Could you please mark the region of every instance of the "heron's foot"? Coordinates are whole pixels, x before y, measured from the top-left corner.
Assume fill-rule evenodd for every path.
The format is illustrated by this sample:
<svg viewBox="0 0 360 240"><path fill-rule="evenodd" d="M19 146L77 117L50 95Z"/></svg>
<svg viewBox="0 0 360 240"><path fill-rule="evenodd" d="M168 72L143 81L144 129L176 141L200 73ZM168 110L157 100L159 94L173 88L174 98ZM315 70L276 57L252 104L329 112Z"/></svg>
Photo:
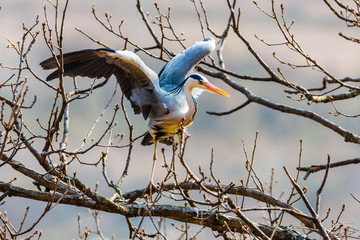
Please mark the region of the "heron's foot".
<svg viewBox="0 0 360 240"><path fill-rule="evenodd" d="M154 193L158 191L158 189L151 180L148 185L144 191L142 195L142 197L145 197L147 194L149 197L151 202L153 202L152 196L153 192L154 192Z"/></svg>

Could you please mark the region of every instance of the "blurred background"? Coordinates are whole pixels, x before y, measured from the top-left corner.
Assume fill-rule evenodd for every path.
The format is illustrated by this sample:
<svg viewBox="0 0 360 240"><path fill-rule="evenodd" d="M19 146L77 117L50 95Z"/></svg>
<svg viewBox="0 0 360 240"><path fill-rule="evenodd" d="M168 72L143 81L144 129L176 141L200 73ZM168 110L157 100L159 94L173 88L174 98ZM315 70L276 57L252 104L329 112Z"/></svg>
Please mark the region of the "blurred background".
<svg viewBox="0 0 360 240"><path fill-rule="evenodd" d="M194 124L187 129L190 134L186 150L186 162L196 172L199 164L208 175L212 148L214 152L214 174L225 184L234 181L238 184L246 177L244 148L251 157L255 135L259 132L255 156L254 169L263 182L269 182L272 168L275 172L274 196L279 197L282 192L289 193L290 185L282 167L286 166L295 177L298 164L300 139L303 140L302 165L325 164L329 153L333 162L359 157L359 146L351 143L345 143L341 136L310 120L278 112L253 104L231 115L220 117L208 115L206 111L225 111L236 107L245 101L244 97L219 80L208 78L213 83L229 93L231 99L205 93L198 99L199 109ZM357 54L359 46L338 36L339 31L354 36L356 29L347 28L345 24L336 18L323 2L288 0L285 4L286 19L289 23L295 20L292 30L301 48L336 77L359 77L360 71ZM64 52L101 47L74 29L79 28L94 38L116 49L123 49L124 41L113 35L101 26L93 17L90 7L94 6L99 17L105 20L104 13L109 12L115 29L123 19L122 33L140 46L149 47L154 44L137 10L135 1L87 0L70 1L65 21ZM283 42L282 37L274 21L266 16L250 1L241 1L238 6L241 10L240 29L261 57L275 70L279 65L287 79L309 88L321 86L323 74L309 69L293 69L281 65L271 56L274 51L286 61L303 64L305 60L285 47L268 47L255 38L254 33L271 43ZM18 58L13 49L7 48L8 40L15 42L20 41L23 34L22 25L32 26L38 14L40 23L37 27L39 31L44 20L44 3L47 7L48 22L53 25L54 10L47 2L34 0L0 1L0 63L12 67L18 67ZM323 214L332 206L331 219L336 218L344 203L347 209L340 219L346 224L359 228L359 205L350 194L360 197L358 165L332 169L322 195L321 210ZM115 88L115 80L111 79L106 86L96 91L89 97L70 106L70 132L69 151L78 148L94 122L103 110ZM78 232L77 217L80 213L82 226L94 226L91 215L86 209L57 205L36 228L43 230L45 239L76 239ZM274 84L235 80L255 94L275 102L305 108L318 113L349 130L360 134L359 120L333 116L327 113L333 110L330 104L313 104L309 106L305 101L297 102L287 98L282 86ZM158 5L165 14L171 5L171 21L177 33L182 33L187 47L203 39L192 1L186 0L172 1L158 0ZM225 64L227 68L242 75L264 77L268 76L242 42L231 33L224 49ZM146 187L150 176L153 147L143 147L136 142L128 176L122 186L123 192ZM37 102L33 109L23 113L30 127L41 135L41 131L35 120L36 116L46 124L54 94L27 72L23 73L29 77L28 103L36 94ZM46 204L18 198L7 198L6 204L0 206L0 212L7 211L10 221L19 225L27 205L31 205L29 216L36 219ZM112 192L106 185L101 172L102 167L86 166L75 162L69 166L69 172L77 172L77 176L93 188L99 182L99 192L106 196L111 196ZM228 22L228 10L226 1L216 1L204 0L211 28L220 35ZM116 239L128 238L128 229L124 217L101 212L100 226L105 236L109 238L114 234ZM41 70L38 63L52 55L44 44L41 32L28 57L31 67L40 77L44 78L50 73ZM108 161L108 176L116 182L123 171L127 155L127 149L111 149ZM311 174L307 181L300 179L299 184L308 187L308 197L315 206L316 194L325 173ZM17 185L34 188L29 182L6 166L0 169L1 180L6 182L18 176ZM128 109L129 116L137 136L145 132L148 123ZM337 104L342 111L351 114L358 114L360 109L356 99ZM99 133L104 128L106 120L111 117L114 104L120 102L121 96L118 91L99 127ZM164 64L139 53L144 62L158 73ZM119 111L117 132L128 136L128 130L123 115ZM158 15L152 1L142 1L142 9L153 17ZM100 158L101 148L81 160L91 164ZM26 165L39 169L35 160L24 151L22 156ZM154 181L159 181L166 175L158 160ZM7 79L13 74L9 69L0 69L1 82ZM86 87L92 82L87 79L78 79L79 86ZM175 53L182 50L177 44L166 42ZM259 1L259 5L269 10L269 1ZM201 234L198 239L213 236L209 231ZM166 147L167 159L171 158L171 148ZM4 89L0 89L1 96L10 95ZM71 79L66 86L68 90L72 90ZM139 219L133 219L135 227ZM303 206L299 208L307 212ZM207 37L212 36L206 31Z"/></svg>

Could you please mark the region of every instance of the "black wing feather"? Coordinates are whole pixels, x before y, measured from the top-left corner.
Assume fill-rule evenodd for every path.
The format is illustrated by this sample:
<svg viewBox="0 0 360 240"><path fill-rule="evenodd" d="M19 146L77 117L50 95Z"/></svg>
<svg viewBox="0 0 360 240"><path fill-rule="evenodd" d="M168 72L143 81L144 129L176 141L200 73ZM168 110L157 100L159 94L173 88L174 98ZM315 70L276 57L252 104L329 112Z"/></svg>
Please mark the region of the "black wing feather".
<svg viewBox="0 0 360 240"><path fill-rule="evenodd" d="M135 114L142 113L144 118L147 118L152 107L150 103L142 101L142 97L140 95L140 102L130 98L134 89L146 89L146 94L153 94L154 104L158 104L157 106L163 105L157 96L156 90L151 80L136 63L124 58L111 49L102 48L93 50L89 49L63 54L64 76L74 77L78 76L94 78L99 78L103 77L108 78L114 74L121 89L125 96L130 102ZM58 63L55 58L50 58L40 63L43 69L54 69L58 68ZM46 79L48 81L55 79L59 77L59 70L57 69L49 75Z"/></svg>

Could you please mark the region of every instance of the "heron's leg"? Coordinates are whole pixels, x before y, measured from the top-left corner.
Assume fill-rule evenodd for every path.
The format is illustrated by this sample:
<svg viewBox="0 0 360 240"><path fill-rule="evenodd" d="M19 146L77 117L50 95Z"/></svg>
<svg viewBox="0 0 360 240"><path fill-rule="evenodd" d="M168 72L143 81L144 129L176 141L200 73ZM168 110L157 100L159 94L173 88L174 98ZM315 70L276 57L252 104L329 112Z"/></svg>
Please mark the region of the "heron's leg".
<svg viewBox="0 0 360 240"><path fill-rule="evenodd" d="M158 140L155 140L154 138L154 153L153 157L154 163L157 159L157 146Z"/></svg>
<svg viewBox="0 0 360 240"><path fill-rule="evenodd" d="M183 147L183 143L184 129L182 129L176 134L178 135L179 147L179 154L181 155L183 150L182 147Z"/></svg>
<svg viewBox="0 0 360 240"><path fill-rule="evenodd" d="M156 186L154 185L153 178L156 164L157 156L157 146L158 140L154 139L154 149L153 162L151 174L149 185L148 185L143 194L147 194L145 193L149 192L150 200L153 201L152 198L152 190L153 188L156 189Z"/></svg>
<svg viewBox="0 0 360 240"><path fill-rule="evenodd" d="M158 141L156 140L154 140L154 149L153 162L151 175L150 184L154 186L153 179L155 169L157 157L157 145Z"/></svg>

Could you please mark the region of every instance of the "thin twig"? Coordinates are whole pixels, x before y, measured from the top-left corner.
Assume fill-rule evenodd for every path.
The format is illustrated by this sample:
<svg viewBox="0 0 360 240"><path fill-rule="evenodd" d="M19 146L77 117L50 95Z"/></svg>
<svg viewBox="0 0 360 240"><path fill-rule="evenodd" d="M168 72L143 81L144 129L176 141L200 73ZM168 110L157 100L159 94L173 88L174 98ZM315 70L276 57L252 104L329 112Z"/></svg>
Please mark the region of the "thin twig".
<svg viewBox="0 0 360 240"><path fill-rule="evenodd" d="M327 179L329 170L330 168L330 156L328 153L327 165L324 177L322 182L317 192L316 210L316 214L319 215L320 207L321 193L323 189Z"/></svg>
<svg viewBox="0 0 360 240"><path fill-rule="evenodd" d="M301 197L307 208L313 217L315 226L316 226L320 233L323 238L327 240L330 240L330 238L326 230L322 224L319 218L319 217L312 207L305 195L300 187L291 176L285 166L284 169L284 170L288 177L291 182Z"/></svg>

